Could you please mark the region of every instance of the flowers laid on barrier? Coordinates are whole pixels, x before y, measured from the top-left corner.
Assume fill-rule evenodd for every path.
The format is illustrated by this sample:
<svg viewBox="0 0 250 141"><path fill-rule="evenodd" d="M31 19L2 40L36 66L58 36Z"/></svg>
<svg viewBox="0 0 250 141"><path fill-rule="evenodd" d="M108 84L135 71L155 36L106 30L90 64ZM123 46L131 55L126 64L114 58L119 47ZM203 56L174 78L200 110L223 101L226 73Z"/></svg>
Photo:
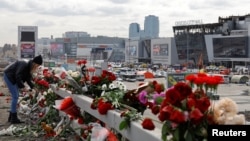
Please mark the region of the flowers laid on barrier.
<svg viewBox="0 0 250 141"><path fill-rule="evenodd" d="M146 109L150 109L163 125L162 130L162 141L168 140L177 141L194 140L192 141L207 139L206 130L209 124L217 124L214 120L214 109L212 107L211 97L207 93L215 93L218 86L221 82L221 78L204 75L200 73L186 76L187 82L179 82L172 87L166 90L163 84L153 81L146 82L139 84L138 88L130 90L127 89L123 82L117 81L115 75L111 72L104 70L98 75L94 73L89 78L88 70L85 60L79 62L82 72L76 71L67 71L61 68L49 69L44 70L37 74L36 81L36 87L37 93L28 94L25 98L33 102L28 101L20 103L20 108L28 118L32 119L31 123L38 126L35 128L32 127L33 131L43 135L47 138L54 139L60 136L65 136L65 134L70 128L69 124L73 121L77 121L80 126L80 138L84 140L93 139L112 139L117 140L113 133L101 123L95 127L97 119L89 113L84 112L84 106L82 111L74 102L71 96L61 98L54 93L49 86L54 83L58 88L63 88L71 94L79 94L88 96L94 99L90 108L97 110L100 115L107 115L109 110L115 110L120 113L121 121L119 124L119 129L122 130L129 128L132 121L137 121L142 120L141 125L143 129L152 130L156 128L152 119L143 116ZM59 117L59 110L65 113L64 118ZM220 117L220 121L222 121L224 117ZM75 131L78 129L72 129L69 131ZM222 112L220 108L218 113Z"/></svg>
<svg viewBox="0 0 250 141"><path fill-rule="evenodd" d="M183 82L179 82L172 88L166 91L165 97L161 105L158 117L163 123L162 132L162 140L166 140L167 136L172 136L172 140L194 140L192 141L199 140L206 138L206 131L208 124L212 123L212 114L209 110L210 104L210 99L206 95L203 90L197 90L193 92L191 87L187 84Z"/></svg>
<svg viewBox="0 0 250 141"><path fill-rule="evenodd" d="M165 95L160 93L154 95L154 103L151 109L154 114L157 115L159 120L163 123L162 132L162 138L164 141L168 139L166 138L170 136L170 140L177 141L194 140L192 141L198 140L202 140L207 138L206 130L209 124L214 124L213 115L213 110L210 108L211 104L211 99L206 94L210 89L214 92L218 85L221 81L221 79L209 76L205 74L197 74L188 75L186 78L187 82L179 82L170 88L165 91ZM153 126L145 127L146 120L143 125L145 129L153 129ZM141 101L145 103L145 99ZM151 123L148 118L148 123ZM193 92L193 88L195 89Z"/></svg>
<svg viewBox="0 0 250 141"><path fill-rule="evenodd" d="M74 102L72 98L73 97L67 96L69 97L65 97L63 100L59 100L61 101L55 104L59 104L54 106L55 108L64 112L69 115L72 119L79 119L77 118L81 117L81 113L80 109Z"/></svg>

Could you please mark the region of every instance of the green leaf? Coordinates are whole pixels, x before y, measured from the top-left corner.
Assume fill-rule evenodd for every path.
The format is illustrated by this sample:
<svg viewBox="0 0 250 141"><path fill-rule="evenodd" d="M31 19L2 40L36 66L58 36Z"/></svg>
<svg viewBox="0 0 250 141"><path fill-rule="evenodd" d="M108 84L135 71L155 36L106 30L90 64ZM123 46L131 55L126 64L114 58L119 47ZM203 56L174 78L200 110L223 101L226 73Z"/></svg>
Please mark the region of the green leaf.
<svg viewBox="0 0 250 141"><path fill-rule="evenodd" d="M184 137L186 141L193 141L193 137L192 133L188 130L186 130Z"/></svg>
<svg viewBox="0 0 250 141"><path fill-rule="evenodd" d="M162 97L157 97L155 100L156 104L161 104L162 103L164 98Z"/></svg>
<svg viewBox="0 0 250 141"><path fill-rule="evenodd" d="M167 130L168 132L167 122L164 122L163 126L162 127L162 136L161 137L163 141L166 141L167 139Z"/></svg>
<svg viewBox="0 0 250 141"><path fill-rule="evenodd" d="M127 128L128 126L127 122L124 120L119 124L119 130L122 130Z"/></svg>
<svg viewBox="0 0 250 141"><path fill-rule="evenodd" d="M176 128L174 132L173 138L175 139L173 140L180 141L180 136L183 136L181 135L180 134L179 128Z"/></svg>

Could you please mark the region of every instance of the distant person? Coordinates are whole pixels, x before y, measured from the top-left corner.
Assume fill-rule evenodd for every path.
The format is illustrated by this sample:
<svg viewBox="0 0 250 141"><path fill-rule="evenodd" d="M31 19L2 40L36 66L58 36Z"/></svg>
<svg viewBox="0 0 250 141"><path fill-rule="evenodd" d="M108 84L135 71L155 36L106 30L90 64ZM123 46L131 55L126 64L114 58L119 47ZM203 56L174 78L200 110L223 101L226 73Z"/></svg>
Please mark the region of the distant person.
<svg viewBox="0 0 250 141"><path fill-rule="evenodd" d="M22 60L18 60L9 65L4 69L4 73L3 77L6 84L10 92L12 99L10 109L10 114L8 120L8 122L10 122L13 124L24 123L18 119L17 112L17 106L19 95L19 91L23 92L27 92L32 90L34 86L34 85L32 81L32 75L43 62L43 59L41 55L35 57L31 60L27 61ZM25 83L26 83L27 83L29 87L28 89L24 84Z"/></svg>

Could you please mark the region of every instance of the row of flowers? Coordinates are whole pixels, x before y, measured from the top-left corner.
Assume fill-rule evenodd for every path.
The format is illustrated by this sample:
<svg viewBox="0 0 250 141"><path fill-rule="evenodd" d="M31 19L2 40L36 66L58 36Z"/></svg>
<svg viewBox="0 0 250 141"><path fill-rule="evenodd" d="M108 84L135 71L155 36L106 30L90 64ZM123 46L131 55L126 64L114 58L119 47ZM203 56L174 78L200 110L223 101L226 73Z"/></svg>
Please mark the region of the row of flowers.
<svg viewBox="0 0 250 141"><path fill-rule="evenodd" d="M122 120L119 127L120 130L124 130L130 127L131 121L137 121L141 120L142 127L147 130L153 130L156 128L152 119L143 116L146 109L150 109L163 125L162 128L162 140L171 140L175 141L192 140L201 140L207 138L207 127L212 124L222 124L217 120L218 116L214 114L215 108L213 101L208 93L212 94L216 93L217 87L222 82L222 77L213 76L209 76L204 73L193 74L186 76L186 82L179 82L172 87L167 89L160 83L156 81L150 81L139 84L137 89L128 90L122 82L116 81L116 77L113 73L103 69L100 74L95 73L95 69L86 67L86 60L82 60L77 63L80 67L80 71L67 71L62 68L46 69L41 68L34 78L35 78L37 92L27 94L20 102L20 111L29 116L35 124L40 126L35 128L39 131L43 131L45 136L53 139L62 136L66 136L64 131L71 126L65 126L75 119L81 126L79 138L85 140L93 138L95 134L93 128L103 129L106 133L101 135L101 138L109 138L113 140L119 140L117 133L105 127L105 123L103 123L76 105L71 97L62 98L56 95L50 88L50 84L55 84L58 89L65 89L68 93L88 96L94 99L90 105L93 110L97 110L102 115L106 115L109 110L119 109ZM64 112L69 116L69 120L58 118L58 110Z"/></svg>

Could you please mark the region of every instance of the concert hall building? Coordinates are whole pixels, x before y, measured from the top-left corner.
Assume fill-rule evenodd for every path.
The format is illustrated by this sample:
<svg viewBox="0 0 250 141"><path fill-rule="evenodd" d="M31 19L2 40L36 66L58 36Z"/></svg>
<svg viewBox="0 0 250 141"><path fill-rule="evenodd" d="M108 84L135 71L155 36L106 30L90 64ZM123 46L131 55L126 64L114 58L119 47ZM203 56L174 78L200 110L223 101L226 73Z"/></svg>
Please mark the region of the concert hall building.
<svg viewBox="0 0 250 141"><path fill-rule="evenodd" d="M223 65L230 68L236 65L249 65L248 62L250 62L250 47L249 43L250 33L250 15L243 15L245 16L240 16L218 17L218 23L204 24L200 21L189 21L176 23L173 27L174 36L178 58L180 64L186 63L190 66L194 66L198 64L199 60L202 55L202 62L206 65L211 64Z"/></svg>

